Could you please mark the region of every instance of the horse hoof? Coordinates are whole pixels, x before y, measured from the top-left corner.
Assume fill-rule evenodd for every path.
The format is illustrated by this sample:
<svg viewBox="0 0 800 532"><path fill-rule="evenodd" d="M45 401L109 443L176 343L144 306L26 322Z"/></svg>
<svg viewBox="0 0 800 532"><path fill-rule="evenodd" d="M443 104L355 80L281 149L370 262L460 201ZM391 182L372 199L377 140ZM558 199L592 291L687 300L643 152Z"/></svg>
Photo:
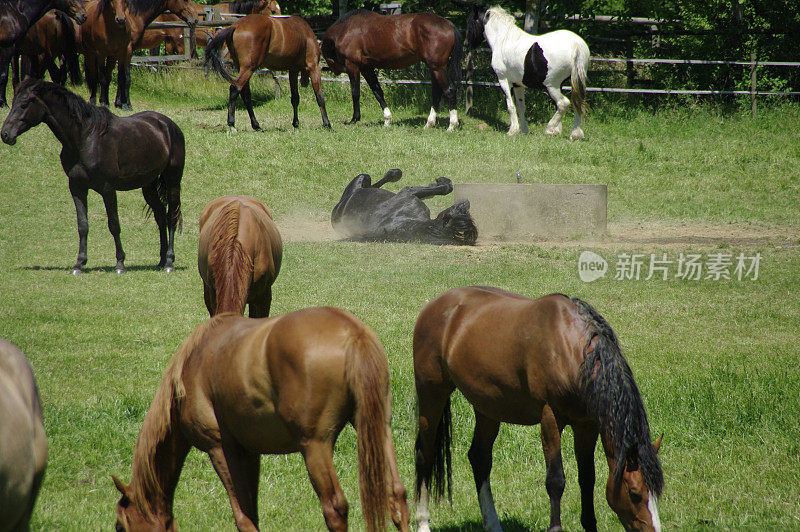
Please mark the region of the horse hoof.
<svg viewBox="0 0 800 532"><path fill-rule="evenodd" d="M173 266L168 266L164 268L163 267L163 271L168 274L173 272L174 269Z"/></svg>
<svg viewBox="0 0 800 532"><path fill-rule="evenodd" d="M124 267L118 267L114 270L116 274L124 274L126 271Z"/></svg>
<svg viewBox="0 0 800 532"><path fill-rule="evenodd" d="M74 268L70 271L71 275L78 275L82 273L82 270L79 268Z"/></svg>
<svg viewBox="0 0 800 532"><path fill-rule="evenodd" d="M237 129L233 126L229 126L228 133L233 134L234 134L238 133Z"/></svg>

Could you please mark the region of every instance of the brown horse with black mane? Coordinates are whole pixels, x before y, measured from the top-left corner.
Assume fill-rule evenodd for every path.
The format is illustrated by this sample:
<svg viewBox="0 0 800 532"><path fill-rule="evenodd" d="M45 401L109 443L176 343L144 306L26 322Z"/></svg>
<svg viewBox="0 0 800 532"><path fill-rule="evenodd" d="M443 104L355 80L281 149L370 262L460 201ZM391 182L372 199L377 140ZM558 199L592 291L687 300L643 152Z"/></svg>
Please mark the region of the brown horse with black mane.
<svg viewBox="0 0 800 532"><path fill-rule="evenodd" d="M269 209L261 200L247 196L224 196L211 201L201 213L198 259L198 269L204 284L204 298L210 316L227 312L242 314L249 303L249 317L256 318L268 316L272 298L271 287L279 272L282 255L282 241Z"/></svg>
<svg viewBox="0 0 800 532"><path fill-rule="evenodd" d="M311 82L322 117L323 125L330 128L321 86L320 52L316 37L308 23L299 16L273 17L255 14L246 16L219 33L206 46L205 67L214 70L230 83L227 125L235 131L235 103L240 94L245 104L254 130L261 129L253 111L249 81L256 69L263 67L273 70L288 70L293 111L293 127L299 127L298 108L299 103L298 74L304 87ZM223 45L227 47L239 74L235 79L222 62L221 53Z"/></svg>
<svg viewBox="0 0 800 532"><path fill-rule="evenodd" d="M109 86L114 66L118 61L118 86L115 102L116 107L131 110L130 91L130 61L134 51L144 36L145 28L162 13L168 10L186 22L193 30L198 20L195 10L184 0L95 0L87 6L88 20L81 28L80 35L81 48L86 58L86 79L91 93L90 100L94 104L98 81L101 89L100 105L109 105Z"/></svg>
<svg viewBox="0 0 800 532"><path fill-rule="evenodd" d="M82 81L77 52L77 34L76 23L64 12L57 10L52 10L47 13L29 29L26 35L17 45L17 54L12 62L12 83L15 88L22 77L31 76L43 80L45 72L49 72L52 81L61 84L66 83L68 75L72 84L78 84ZM60 57L62 62L59 67L56 62ZM20 59L22 64L20 69Z"/></svg>
<svg viewBox="0 0 800 532"><path fill-rule="evenodd" d="M447 131L451 131L458 125L457 110L457 97L461 79L461 57L463 50L461 34L450 21L431 13L423 13L396 15L382 15L364 10L358 10L345 14L325 32L321 39L322 54L331 70L336 74L347 73L349 77L353 102L353 114L350 124L360 120L360 74L364 77L383 110L384 123L387 127L391 120L391 113L385 101L383 92L374 69L402 69L423 61L431 71L432 85L432 105L425 129L435 125L437 111L442 95L447 98L450 111L450 123Z"/></svg>
<svg viewBox="0 0 800 532"><path fill-rule="evenodd" d="M566 425L572 425L581 497L581 523L588 532L596 530L593 496L595 478L594 451L599 434L609 467L605 497L626 530L661 530L657 501L663 489L663 473L657 457L661 439L653 445L644 405L630 368L622 355L615 333L601 315L586 302L557 294L535 300L492 287L465 287L448 291L429 302L418 316L413 339L415 379L419 405L418 436L415 444L418 505L416 515L420 531L429 531L429 489L439 498L450 485L450 394L457 388L473 406L477 422L468 456L472 467L485 530L500 531L489 480L492 461L492 449L501 422L528 425L541 424L541 436L547 470L545 483L551 506L550 531L561 530L561 499L565 484L561 450L561 432Z"/></svg>
<svg viewBox="0 0 800 532"><path fill-rule="evenodd" d="M258 530L257 498L261 454L302 453L313 488L319 498L328 530L347 530L348 505L337 478L332 459L335 442L344 425L351 422L357 433L358 474L363 513L368 531L383 530L387 513L400 531L408 531L409 517L405 489L399 476L391 430L391 397L387 357L375 333L356 317L340 309L325 307L306 309L276 317L257 320L229 314L218 315L195 329L172 359L145 418L134 452L132 479L128 486L113 478L121 497L116 508L118 530L173 530L176 526L172 513L174 493L184 461L192 446L207 453L228 494L238 530ZM277 523L276 528L291 528L291 524Z"/></svg>

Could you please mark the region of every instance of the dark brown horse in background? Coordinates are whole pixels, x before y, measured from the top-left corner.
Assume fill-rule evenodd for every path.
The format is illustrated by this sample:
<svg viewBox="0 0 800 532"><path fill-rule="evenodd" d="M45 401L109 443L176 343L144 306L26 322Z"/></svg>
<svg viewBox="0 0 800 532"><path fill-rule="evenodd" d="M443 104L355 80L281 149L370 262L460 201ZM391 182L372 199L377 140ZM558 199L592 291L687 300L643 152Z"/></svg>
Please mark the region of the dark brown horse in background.
<svg viewBox="0 0 800 532"><path fill-rule="evenodd" d="M279 272L282 255L282 241L269 209L261 200L247 196L224 196L211 201L202 212L199 223L200 229L198 259L198 269L204 284L204 298L210 316L227 312L242 314L248 303L250 318L268 317L272 298L271 287Z"/></svg>
<svg viewBox="0 0 800 532"><path fill-rule="evenodd" d="M561 432L566 425L572 425L582 505L581 522L586 531L596 531L593 496L595 478L594 451L599 434L610 469L605 497L626 530L660 530L657 500L663 489L663 475L657 456L661 440L652 445L646 411L631 371L620 350L615 333L599 313L586 302L557 294L535 300L491 287L466 287L448 291L428 303L417 318L413 341L415 379L419 404L418 436L415 444L418 505L416 514L420 532L429 530L429 489L439 498L450 485L450 394L458 388L475 409L476 425L468 457L471 462L485 530L500 531L489 480L492 461L492 449L501 422L525 425L541 424L541 437L547 470L545 484L551 502L550 531L561 530L560 505L565 483L561 451Z"/></svg>
<svg viewBox="0 0 800 532"><path fill-rule="evenodd" d="M80 83L82 78L80 70L77 52L77 34L76 23L64 12L57 10L52 10L47 13L30 28L25 36L17 45L17 55L12 62L12 84L16 87L20 81L20 77L31 76L39 79L43 79L45 72L49 72L52 81L63 85L69 76L70 81L74 84ZM60 66L55 61L60 58L62 62ZM20 69L20 60L22 64Z"/></svg>
<svg viewBox="0 0 800 532"><path fill-rule="evenodd" d="M451 22L434 14L426 13L395 15L382 15L364 10L357 10L344 15L326 31L321 40L322 54L331 70L336 74L347 73L350 79L353 104L353 116L350 123L360 121L360 74L364 77L383 110L384 123L387 127L392 119L374 69L403 69L422 61L430 69L432 80L432 106L425 128L434 126L442 93L447 98L450 111L450 123L447 131L451 131L458 125L457 110L457 97L461 79L461 59L463 45L460 33Z"/></svg>
<svg viewBox="0 0 800 532"><path fill-rule="evenodd" d="M90 101L94 103L96 95L96 89L99 81L101 91L99 104L109 105L108 91L114 66L118 62L118 88L114 106L125 109L131 109L130 94L130 60L144 35L145 29L158 15L168 10L186 22L193 30L198 20L197 15L190 5L184 0L95 0L87 6L88 19L85 25L81 27L80 36L81 48L86 60L85 66L87 83L91 94Z"/></svg>
<svg viewBox="0 0 800 532"><path fill-rule="evenodd" d="M240 94L247 109L253 130L260 129L252 105L250 86L250 79L257 68L264 67L273 70L288 70L293 111L293 127L299 127L298 108L299 103L298 74L303 86L307 86L310 79L322 117L323 125L330 128L321 86L320 52L316 37L308 23L300 17L270 17L262 15L248 15L219 33L207 44L205 60L206 68L213 69L230 83L227 125L235 131L235 103ZM223 45L227 45L233 64L239 72L235 79L222 62L221 52Z"/></svg>
<svg viewBox="0 0 800 532"><path fill-rule="evenodd" d="M26 34L29 28L34 24L51 9L58 9L65 12L80 24L86 20L86 13L82 0L0 0L0 107L7 106L6 93L9 65L15 53L16 45Z"/></svg>
<svg viewBox="0 0 800 532"><path fill-rule="evenodd" d="M227 492L238 530L258 530L257 504L261 454L301 453L329 530L345 531L348 524L348 504L339 483L332 459L336 440L345 423L351 423L357 432L358 473L363 515L369 531L383 530L387 513L400 531L408 531L409 519L405 490L398 472L391 430L391 398L387 356L373 331L351 313L329 307L306 309L276 317L257 320L229 314L218 315L195 329L172 359L147 414L134 451L131 483L127 486L113 478L121 496L116 508L118 530L175 529L172 512L174 492L187 454L192 446L207 453ZM292 523L273 523L275 529L292 529Z"/></svg>
<svg viewBox="0 0 800 532"><path fill-rule="evenodd" d="M0 339L0 529L5 531L28 530L35 502L44 476L47 458L47 443L39 394L31 367L25 355L10 342Z"/></svg>
<svg viewBox="0 0 800 532"><path fill-rule="evenodd" d="M174 261L174 233L181 223L180 188L185 156L184 136L179 127L166 116L155 112L142 112L124 118L115 116L107 109L94 106L58 84L28 78L20 84L11 109L0 130L0 137L5 144L14 145L21 134L42 122L46 123L62 145L60 157L62 167L68 177L69 188L76 208L79 237L79 252L72 274L80 274L87 260L88 215L87 208L88 190L94 190L102 195L108 218L108 227L114 239L116 251L116 273L125 272L125 257L120 238L120 226L117 207L117 191L141 188L145 200L152 211L159 230L160 258L157 268L172 272Z"/></svg>

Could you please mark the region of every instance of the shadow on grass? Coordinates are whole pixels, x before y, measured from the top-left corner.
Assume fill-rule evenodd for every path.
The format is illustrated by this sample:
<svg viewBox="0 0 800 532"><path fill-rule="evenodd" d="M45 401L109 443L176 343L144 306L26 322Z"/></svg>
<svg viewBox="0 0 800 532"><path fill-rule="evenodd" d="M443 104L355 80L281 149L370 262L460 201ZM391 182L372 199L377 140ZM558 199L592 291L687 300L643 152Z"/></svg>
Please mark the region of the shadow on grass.
<svg viewBox="0 0 800 532"><path fill-rule="evenodd" d="M491 128L501 132L507 132L510 124L500 119L496 116L491 114L481 112L473 108L468 116L469 118L481 121L485 123Z"/></svg>
<svg viewBox="0 0 800 532"><path fill-rule="evenodd" d="M455 525L440 527L433 526L432 529L438 532L483 532L484 530L482 523L478 520L468 520ZM515 518L510 518L506 519L500 519L501 526L504 532L521 532L530 530L522 522Z"/></svg>
<svg viewBox="0 0 800 532"><path fill-rule="evenodd" d="M70 274L72 267L54 266L26 266L18 269L26 271L63 271ZM126 273L137 272L152 272L163 273L153 265L126 265ZM83 268L82 273L114 273L114 266L99 266L95 267L87 267ZM173 266L174 271L183 271L189 269L185 266Z"/></svg>
<svg viewBox="0 0 800 532"><path fill-rule="evenodd" d="M251 94L251 99L254 109L276 99L273 93L264 93L259 92ZM222 103L211 105L190 108L194 111L227 111L228 107L228 102L227 99ZM246 111L246 108L240 96L236 103L236 110L242 110Z"/></svg>

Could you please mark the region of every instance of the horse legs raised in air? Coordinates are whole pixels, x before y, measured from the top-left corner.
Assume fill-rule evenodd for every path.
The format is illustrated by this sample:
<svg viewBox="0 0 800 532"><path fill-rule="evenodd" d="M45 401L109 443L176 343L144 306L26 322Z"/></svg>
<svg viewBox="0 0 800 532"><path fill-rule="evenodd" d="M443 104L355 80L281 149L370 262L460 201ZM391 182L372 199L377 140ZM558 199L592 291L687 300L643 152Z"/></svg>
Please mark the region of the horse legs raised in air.
<svg viewBox="0 0 800 532"><path fill-rule="evenodd" d="M260 455L246 451L241 445L226 436L226 431L221 431L223 442L220 446L209 449L208 454L214 468L225 488L228 495L237 528L240 531L258 531L257 497L260 463Z"/></svg>
<svg viewBox="0 0 800 532"><path fill-rule="evenodd" d="M346 531L348 526L347 520L349 507L338 480L332 459L333 451L333 442L313 439L303 443L302 453L312 485L320 501L326 524L329 530L336 531Z"/></svg>
<svg viewBox="0 0 800 532"><path fill-rule="evenodd" d="M383 111L384 122L384 126L389 126L392 118L392 115L386 103L383 91L377 78L377 76L374 69L362 69L361 72L367 82Z"/></svg>
<svg viewBox="0 0 800 532"><path fill-rule="evenodd" d="M549 532L561 531L561 500L565 485L565 478L561 450L561 433L564 427L558 423L552 410L549 405L545 405L542 412L541 427L541 438L546 467L546 474L545 485L550 501L551 511Z"/></svg>
<svg viewBox="0 0 800 532"><path fill-rule="evenodd" d="M443 177L438 177L435 184L433 183L427 186L414 186L404 187L400 192L406 191L414 195L420 199L424 199L432 197L436 195L447 195L453 191L453 186L450 179Z"/></svg>
<svg viewBox="0 0 800 532"><path fill-rule="evenodd" d="M495 532L503 532L496 511L490 484L490 475L492 464L492 451L494 442L498 434L500 423L481 414L475 409L476 423L472 442L467 455L472 468L481 511L484 530Z"/></svg>

